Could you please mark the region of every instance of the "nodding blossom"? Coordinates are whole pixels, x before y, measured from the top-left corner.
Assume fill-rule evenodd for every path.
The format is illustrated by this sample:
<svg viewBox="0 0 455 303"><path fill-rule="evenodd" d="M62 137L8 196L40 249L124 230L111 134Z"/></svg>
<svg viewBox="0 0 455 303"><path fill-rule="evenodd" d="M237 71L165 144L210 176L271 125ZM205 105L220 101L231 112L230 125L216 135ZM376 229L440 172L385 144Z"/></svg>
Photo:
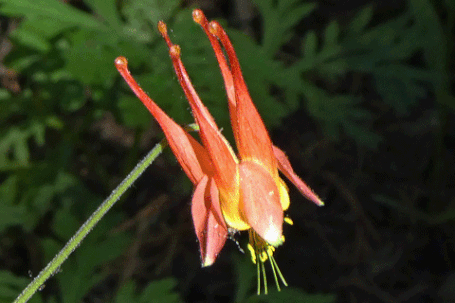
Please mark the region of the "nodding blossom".
<svg viewBox="0 0 455 303"><path fill-rule="evenodd" d="M287 186L280 176L279 171L291 181L305 197L320 207L324 204L321 200L295 173L284 152L272 144L269 134L250 96L233 46L222 26L216 21L209 22L201 10L197 9L193 11L193 20L200 25L209 39L221 70L227 95L231 123L238 152L237 156L216 124L215 120L200 99L181 60L181 50L179 46L172 43L168 35L166 24L160 20L157 27L167 44L175 72L188 100L195 120L199 127L201 142L197 141L183 128L176 123L141 89L128 70L126 57L119 57L114 61L118 70L133 91L151 113L162 129L175 156L194 186L191 208L194 226L200 247L202 266L209 266L213 264L224 245L230 230L249 231L249 248L253 261L258 267L258 293L260 288L260 267L266 284L264 262L270 260L278 288L277 272L283 283L287 285L273 257L274 249L283 243L283 222L292 223L284 214L290 204Z"/></svg>

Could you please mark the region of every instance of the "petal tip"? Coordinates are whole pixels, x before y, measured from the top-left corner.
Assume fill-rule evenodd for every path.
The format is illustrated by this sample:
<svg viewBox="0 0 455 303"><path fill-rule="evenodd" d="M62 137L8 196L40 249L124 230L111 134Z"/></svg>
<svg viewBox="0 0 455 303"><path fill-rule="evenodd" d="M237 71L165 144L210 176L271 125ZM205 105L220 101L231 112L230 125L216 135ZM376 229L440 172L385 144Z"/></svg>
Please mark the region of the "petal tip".
<svg viewBox="0 0 455 303"><path fill-rule="evenodd" d="M208 267L212 265L214 263L215 259L216 258L209 257L207 256L203 261L201 265L203 267Z"/></svg>
<svg viewBox="0 0 455 303"><path fill-rule="evenodd" d="M165 36L167 33L167 28L166 24L162 21L161 20L159 21L157 26L159 31L162 36Z"/></svg>
<svg viewBox="0 0 455 303"><path fill-rule="evenodd" d="M205 17L202 11L203 10L198 9L194 9L192 13L193 20L197 23L200 24L202 24L203 20Z"/></svg>
<svg viewBox="0 0 455 303"><path fill-rule="evenodd" d="M279 246L283 243L282 230L275 225L276 224L271 224L264 234L264 237L263 237L266 242L275 247Z"/></svg>
<svg viewBox="0 0 455 303"><path fill-rule="evenodd" d="M322 199L320 199L317 195L313 193L313 196L311 197L307 197L309 200L315 204L320 207L325 206L324 200L323 202Z"/></svg>
<svg viewBox="0 0 455 303"><path fill-rule="evenodd" d="M114 62L117 67L120 66L127 66L128 63L126 58L122 56L120 56L116 58Z"/></svg>

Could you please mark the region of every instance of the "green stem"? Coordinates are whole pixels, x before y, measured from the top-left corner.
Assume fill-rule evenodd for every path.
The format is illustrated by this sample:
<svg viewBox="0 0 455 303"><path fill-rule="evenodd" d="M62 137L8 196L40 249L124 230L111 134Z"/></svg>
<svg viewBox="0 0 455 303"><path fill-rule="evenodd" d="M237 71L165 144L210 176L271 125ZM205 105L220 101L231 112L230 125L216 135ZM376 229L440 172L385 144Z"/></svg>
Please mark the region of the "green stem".
<svg viewBox="0 0 455 303"><path fill-rule="evenodd" d="M32 296L47 280L56 271L75 249L79 246L82 241L107 212L119 199L122 195L157 157L158 157L166 145L166 141L164 140L156 145L147 155L131 172L111 194L79 229L76 233L66 244L63 248L41 272L35 278L22 292L13 303L23 303L28 301Z"/></svg>

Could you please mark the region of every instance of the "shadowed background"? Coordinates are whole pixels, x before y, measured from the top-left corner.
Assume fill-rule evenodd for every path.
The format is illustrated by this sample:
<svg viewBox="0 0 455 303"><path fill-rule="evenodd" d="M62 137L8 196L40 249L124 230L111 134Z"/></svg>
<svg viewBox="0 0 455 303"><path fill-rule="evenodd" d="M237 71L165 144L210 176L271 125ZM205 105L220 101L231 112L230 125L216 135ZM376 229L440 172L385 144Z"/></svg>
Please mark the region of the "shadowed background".
<svg viewBox="0 0 455 303"><path fill-rule="evenodd" d="M235 241L228 241L213 266L202 269L190 211L192 186L169 149L160 156L30 302L455 302L454 246L455 192L455 132L453 83L455 2L451 0L344 1L254 0L179 1L145 0L0 0L0 302L11 302L148 151L164 136L143 105L130 91L113 66L116 56L127 56L133 75L145 90L174 120L185 125L193 122L187 102L173 72L171 60L155 26L160 19L167 23L172 41L182 47L182 59L199 94L228 138L232 139L225 93L219 69L207 38L191 16L191 8L202 8L209 19L217 19L225 26L235 46L251 95L276 145L286 152L297 172L327 204L318 209L290 186L291 204L288 214L295 224L284 228L286 243L277 249L276 260L290 286L277 294L269 266L269 296L256 296L256 268L239 248L246 249L246 233L235 234Z"/></svg>

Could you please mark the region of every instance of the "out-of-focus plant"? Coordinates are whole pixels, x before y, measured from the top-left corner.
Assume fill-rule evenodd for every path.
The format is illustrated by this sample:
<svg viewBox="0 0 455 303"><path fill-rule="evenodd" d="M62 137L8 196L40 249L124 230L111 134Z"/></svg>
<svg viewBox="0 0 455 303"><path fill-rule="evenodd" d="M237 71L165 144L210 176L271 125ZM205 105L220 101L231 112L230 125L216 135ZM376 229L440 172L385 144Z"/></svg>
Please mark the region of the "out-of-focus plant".
<svg viewBox="0 0 455 303"><path fill-rule="evenodd" d="M406 11L398 16L374 26L369 26L374 13L373 5L366 6L354 17L346 27L342 29L337 20L332 20L320 35L315 30L309 30L302 41L301 56L288 64L278 59L283 46L292 36L294 26L316 9L316 5L293 0L274 2L276 1L255 1L263 19L262 41L256 42L239 32L230 33L239 49L240 60L244 62L244 72L254 99L264 100L270 97L268 88L271 84L281 89L285 97L285 104L275 105L282 110L281 117L296 109L300 103L300 98L304 97L306 107L311 115L320 121L326 133L337 139L341 130L354 138L358 143L373 147L380 141L380 136L371 130L372 116L361 104L361 96L356 93L341 93L337 90L329 91L317 85L313 79L316 75L331 87L336 86L337 82L351 72L370 74L382 99L400 114L405 114L410 107L426 94L426 87L438 85L439 81L438 73L432 69L415 67L408 64L408 60L422 50L424 45L420 38L420 28L414 20L411 11ZM267 114L280 116L280 112L267 107L267 102L257 104L267 120Z"/></svg>
<svg viewBox="0 0 455 303"><path fill-rule="evenodd" d="M257 296L253 286L257 276L255 267L244 258L237 255L233 255L233 260L236 278L237 280L236 286L237 286L234 302L241 303L264 303L287 302L298 302L321 303L328 303L335 302L336 296L333 294L309 294L300 289L289 287L284 288L280 291L276 290L271 291L268 295Z"/></svg>
<svg viewBox="0 0 455 303"><path fill-rule="evenodd" d="M449 114L455 110L455 97L452 90L453 84L453 73L450 69L454 62L454 54L453 31L455 27L455 5L454 1L447 0L440 3L440 8L447 14L446 18L441 17L437 10L437 4L429 0L409 0L409 5L415 20L419 35L423 48L423 53L427 66L438 76L438 81L434 87L434 93L436 98L437 106L438 130L435 137L435 149L433 157L434 163L431 176L432 188L433 193L432 198L433 202L438 201L438 192L444 187L441 181L444 168L444 139L448 130ZM430 203L429 212L440 211L446 207L448 203L444 202L442 203ZM452 206L450 212L454 212Z"/></svg>
<svg viewBox="0 0 455 303"><path fill-rule="evenodd" d="M430 202L424 211L415 206L403 206L396 198L388 197L378 194L374 196L375 200L394 209L404 213L414 219L423 220L432 224L440 224L455 219L455 204L453 199L441 199L440 194L445 186L443 174L445 163L445 139L449 130L449 118L455 109L455 97L453 93L453 71L450 70L454 62L454 54L453 31L455 27L455 2L449 0L440 2L425 0L407 0L410 9L410 13L422 53L426 68L433 77L432 86L432 92L435 97L436 105L434 117L436 124L434 143L434 151L432 157L432 164L429 182L430 194Z"/></svg>
<svg viewBox="0 0 455 303"><path fill-rule="evenodd" d="M11 228L21 226L23 234L32 234L46 214L51 218L52 239L41 239L39 250L43 251L46 261L66 242L92 210L101 202L100 193L107 193L113 185L110 181L106 169L99 165L101 156L96 154L89 146L94 143L85 137L91 126L106 112L110 112L138 133L147 127L150 119L134 106L138 103L117 98L115 89L117 73L113 65L114 58L120 54L126 54L135 64L150 68L148 46L153 44L154 35L144 36L148 22L142 17L142 33L136 25L121 21L121 12L131 20L152 6L159 14L153 24L160 18L175 16L179 1L161 1L136 2L123 6L120 13L114 1L85 1L88 13L57 0L35 1L0 1L0 14L10 17L10 24L18 24L9 36L13 44L13 49L4 61L6 67L20 73L20 89L16 91L0 88L1 115L0 146L0 232L4 238L17 243L23 242L20 233L12 232ZM128 241L127 235L105 236L108 229L106 225L98 228L71 262L66 263L63 272L56 272L55 278L61 290L59 297L52 300L73 302L81 300L93 286L106 277L107 271L99 271L100 265L118 257L124 250ZM95 192L86 187L73 163L80 152L88 159L89 166L98 176L100 188ZM20 280L6 273L0 283L0 288L11 291L1 292L0 299L9 302L17 296L11 293L24 286L29 278ZM107 223L112 228L123 215L118 211L114 211ZM163 90L172 85L172 77L164 77L159 85ZM37 293L31 302L39 302L41 297ZM132 148L130 156L138 152Z"/></svg>
<svg viewBox="0 0 455 303"><path fill-rule="evenodd" d="M136 289L137 287L135 283L131 281L121 287L117 293L114 302L119 303L135 302L142 303L155 302L176 303L183 302L179 295L173 290L177 284L176 280L172 278L169 278L157 281L154 281L150 283L138 294Z"/></svg>
<svg viewBox="0 0 455 303"><path fill-rule="evenodd" d="M122 2L101 0L85 0L76 8L58 0L0 0L0 14L9 18L12 29L9 37L13 44L13 51L2 61L2 68L20 73L19 90L0 88L0 234L14 242L20 242L21 238L10 232L11 228L19 228L23 234L32 234L45 216L52 219L51 229L58 239L45 239L41 244L47 258L63 243L75 228L101 200L100 193L107 194L113 186L99 156L89 146L93 143L84 136L95 122L108 112L113 114L122 125L133 130L136 139L150 124L149 114L135 98L118 90L119 78L112 63L118 55L126 56L144 89L157 99L165 111L179 122L189 122L190 116L183 94L168 63L166 47L160 42L155 26L159 19L169 20L169 27L180 34L174 38L185 50L185 64L202 98L222 127L229 121L224 99L222 80L208 42L198 28L187 17L190 10L181 8L181 1L135 0ZM321 123L321 128L334 139L344 132L360 143L374 148L382 138L372 130L373 116L363 105L360 92L341 92L335 85L350 72L370 75L381 99L399 114L406 114L428 90L435 94L439 106L440 130L434 159L439 160L448 112L453 111L455 102L450 87L449 67L453 64L453 47L450 40L455 18L453 1L445 0L440 4L447 13L446 23L438 16L436 7L430 0L411 0L402 14L373 25L374 5L365 6L345 27L333 19L321 33L309 29L301 42L300 53L287 54L284 47L294 37L296 26L317 9L316 3L294 0L254 0L262 21L261 39L257 41L237 30L227 30L235 44L251 94L266 124L272 127L303 105L311 116ZM105 254L110 243L116 247L104 260L89 261L89 253L77 255L73 262L92 266L71 272L70 267L57 275L63 299L76 301L106 274L94 274L100 264L119 255L128 242L123 235L101 241L99 254ZM24 278L18 278L7 272L0 272L0 300L11 301L11 293L26 284ZM80 174L73 165L77 154L83 153L100 186L96 192L85 185ZM130 170L138 153L138 143L127 151L125 159L117 159L124 173ZM423 51L427 65L419 67L413 66L408 61ZM83 285L73 285L67 276L96 277ZM130 284L124 293L131 298L141 298ZM433 179L436 185L442 164L436 161ZM112 216L111 223L119 222L121 215L117 209ZM321 82L336 88L329 91ZM40 302L39 294L34 300Z"/></svg>

